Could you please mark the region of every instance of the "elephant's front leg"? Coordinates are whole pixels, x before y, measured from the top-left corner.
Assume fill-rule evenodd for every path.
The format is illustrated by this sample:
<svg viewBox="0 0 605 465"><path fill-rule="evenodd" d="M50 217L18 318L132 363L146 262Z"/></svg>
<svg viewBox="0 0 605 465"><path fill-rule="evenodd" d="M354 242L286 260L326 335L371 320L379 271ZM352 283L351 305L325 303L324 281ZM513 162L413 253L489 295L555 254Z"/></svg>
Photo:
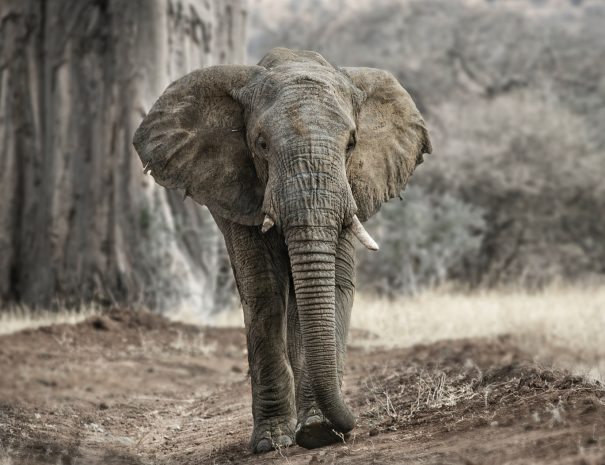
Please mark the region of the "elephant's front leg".
<svg viewBox="0 0 605 465"><path fill-rule="evenodd" d="M288 310L288 349L291 365L295 375L297 415L296 442L300 445L307 448L314 448L344 440L343 436L334 432L332 427L324 418L323 414L316 404L311 383L304 362L304 350L302 342L294 293L291 288ZM341 384L344 372L346 356L346 349L355 283L355 252L353 235L348 229L341 233L336 253L335 281L336 285L335 294L335 330L338 374Z"/></svg>
<svg viewBox="0 0 605 465"><path fill-rule="evenodd" d="M225 238L244 312L247 340L247 345L252 391L252 407L254 423L251 445L253 451L258 453L281 447L286 447L294 443L294 431L296 420L293 374L288 360L286 336L286 310L289 284L287 255L283 241L278 238L276 233L271 231L262 236L259 229L235 224L216 218Z"/></svg>

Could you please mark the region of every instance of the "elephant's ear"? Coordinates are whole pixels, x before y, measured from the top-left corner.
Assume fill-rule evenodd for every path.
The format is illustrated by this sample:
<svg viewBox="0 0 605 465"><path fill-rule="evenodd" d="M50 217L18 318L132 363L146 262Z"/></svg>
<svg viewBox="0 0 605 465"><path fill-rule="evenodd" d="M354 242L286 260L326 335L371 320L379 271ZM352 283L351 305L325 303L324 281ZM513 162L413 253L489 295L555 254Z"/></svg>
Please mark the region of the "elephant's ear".
<svg viewBox="0 0 605 465"><path fill-rule="evenodd" d="M244 88L263 68L255 66L219 65L192 72L172 83L157 100L135 133L133 143L145 167L159 184L165 187L184 189L185 193L217 214L236 222L248 225L260 224L262 220L261 209L264 189L257 177L246 142L243 107L233 96Z"/></svg>
<svg viewBox="0 0 605 465"><path fill-rule="evenodd" d="M352 191L358 208L357 214L361 221L365 221L380 209L382 203L400 194L418 163L422 163L422 153L431 153L432 149L426 126L411 97L392 74L382 70L370 68L340 68L365 95L358 104L357 125L357 144L347 163L347 172Z"/></svg>

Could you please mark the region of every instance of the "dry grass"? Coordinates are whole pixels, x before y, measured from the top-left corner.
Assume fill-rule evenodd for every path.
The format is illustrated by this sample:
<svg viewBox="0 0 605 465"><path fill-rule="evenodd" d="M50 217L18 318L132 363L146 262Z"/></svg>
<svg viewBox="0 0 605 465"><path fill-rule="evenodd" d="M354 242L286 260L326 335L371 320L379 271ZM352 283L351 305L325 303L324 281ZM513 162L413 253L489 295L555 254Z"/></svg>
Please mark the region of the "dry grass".
<svg viewBox="0 0 605 465"><path fill-rule="evenodd" d="M0 335L12 333L26 329L30 329L57 324L75 324L80 322L93 315L100 313L100 309L93 306L77 310L69 310L65 309L54 312L46 311L35 312L26 307L16 306L0 311Z"/></svg>
<svg viewBox="0 0 605 465"><path fill-rule="evenodd" d="M366 409L363 414L370 418L378 418L405 421L411 421L418 412L456 406L460 402L468 401L479 395L474 388L476 383L475 379L459 374L455 377L451 377L441 369L420 369L415 366L410 366L404 374L396 371L390 371L387 375L383 375L379 381L372 377L364 381L364 392L366 392Z"/></svg>
<svg viewBox="0 0 605 465"><path fill-rule="evenodd" d="M240 305L238 304L227 310L218 313L210 314L200 314L199 309L184 307L180 308L176 311L165 315L170 320L193 325L205 325L215 327L244 327L243 313Z"/></svg>
<svg viewBox="0 0 605 465"><path fill-rule="evenodd" d="M515 335L522 347L535 353L537 357L548 358L553 348L557 348L557 360L552 360L567 368L571 368L593 377L601 378L605 373L605 287L582 288L577 287L553 286L539 292L516 290L485 291L466 294L435 290L404 299L390 300L361 295L356 296L352 319L352 327L366 330L379 336L373 339L363 338L352 339L351 343L367 346L375 345L404 347L420 343L431 343L439 340L494 336L504 334Z"/></svg>
<svg viewBox="0 0 605 465"><path fill-rule="evenodd" d="M357 294L352 317L352 327L365 329L380 335L378 343L397 346L431 342L444 339L489 336L507 333L514 334L529 332L545 334L564 343L570 348L605 347L605 288L552 287L540 292L514 291L485 291L466 294L443 291L429 291L414 297L391 300Z"/></svg>
<svg viewBox="0 0 605 465"><path fill-rule="evenodd" d="M353 337L351 343L371 346L406 347L421 343L431 343L439 340L494 336L509 334L567 348L570 352L605 357L605 286L590 287L551 286L541 291L531 292L524 290L496 290L467 293L455 292L442 289L426 291L416 296L393 300L361 294L356 294L350 327L374 333L375 338ZM241 307L216 315L207 323L213 326L244 326ZM188 318L187 322L195 322Z"/></svg>
<svg viewBox="0 0 605 465"><path fill-rule="evenodd" d="M370 368L370 375L359 382L365 397L365 404L361 411L361 420L371 431L404 429L409 430L421 425L434 431L460 431L483 426L513 425L518 422L526 432L539 424L548 428L567 425L568 421L590 422L583 415L587 411L583 405L592 405L596 410L605 407L603 384L560 370L547 368L527 360L524 352L518 349L514 340L506 336L488 340L443 342L406 349L403 356L390 358L383 365L375 364Z"/></svg>
<svg viewBox="0 0 605 465"><path fill-rule="evenodd" d="M377 337L369 338L355 332L351 342L355 345L372 346L405 347L420 343L431 343L439 340L494 336L504 334L515 335L522 347L531 351L543 360L552 357L553 347L558 348L556 364L601 380L605 374L605 286L586 287L553 286L539 292L530 292L522 290L500 290L465 293L437 290L427 291L417 296L392 300L357 294L355 301L351 326L371 333ZM98 312L95 307L77 311L42 312L37 314L23 308L13 308L0 313L0 335L24 329L62 323L77 323ZM172 319L195 324L205 323L215 327L244 326L241 308L211 316L208 321L200 322L198 314L183 312L168 316Z"/></svg>
<svg viewBox="0 0 605 465"><path fill-rule="evenodd" d="M477 291L469 293L455 292L445 289L438 289L426 291L416 296L393 300L361 294L356 295L351 324L352 328L364 331L353 333L351 344L365 346L407 347L421 343L426 344L440 340L495 336L505 334L514 335L521 347L535 354L537 360L549 362L595 379L602 379L605 375L605 286L590 287L554 285L539 291L530 292L520 289ZM241 307L210 317L208 324L221 327L243 326L243 317ZM181 313L173 319L200 324L194 314ZM371 333L376 337L367 337L367 332Z"/></svg>

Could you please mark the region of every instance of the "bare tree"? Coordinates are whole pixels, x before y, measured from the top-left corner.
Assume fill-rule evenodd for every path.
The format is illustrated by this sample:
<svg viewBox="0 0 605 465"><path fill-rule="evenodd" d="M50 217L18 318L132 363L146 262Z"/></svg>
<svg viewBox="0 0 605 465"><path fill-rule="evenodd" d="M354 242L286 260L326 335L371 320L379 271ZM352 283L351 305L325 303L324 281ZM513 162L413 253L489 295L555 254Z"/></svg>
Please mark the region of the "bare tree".
<svg viewBox="0 0 605 465"><path fill-rule="evenodd" d="M190 305L203 310L213 308L217 275L217 262L221 245L217 231L207 211L179 194L159 188L145 175L131 144L132 133L155 99L171 81L193 69L212 64L243 61L245 12L241 0L4 0L0 7L0 303L15 301L42 307L58 300L71 305L92 301L145 304L161 308Z"/></svg>

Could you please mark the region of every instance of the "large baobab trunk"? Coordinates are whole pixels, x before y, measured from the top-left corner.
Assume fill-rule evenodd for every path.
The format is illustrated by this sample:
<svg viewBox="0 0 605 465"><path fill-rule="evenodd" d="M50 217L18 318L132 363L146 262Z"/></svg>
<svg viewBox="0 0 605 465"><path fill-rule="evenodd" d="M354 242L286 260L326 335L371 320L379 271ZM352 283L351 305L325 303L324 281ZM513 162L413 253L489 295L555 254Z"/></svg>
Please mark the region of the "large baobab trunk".
<svg viewBox="0 0 605 465"><path fill-rule="evenodd" d="M243 61L245 11L240 0L3 0L0 7L0 303L19 302L44 307L56 300L69 305L92 301L147 304L152 307L173 309L182 305L205 310L213 307L220 239L207 211L176 193L159 188L145 175L131 144L132 135L146 111L171 81L195 68L223 62Z"/></svg>

